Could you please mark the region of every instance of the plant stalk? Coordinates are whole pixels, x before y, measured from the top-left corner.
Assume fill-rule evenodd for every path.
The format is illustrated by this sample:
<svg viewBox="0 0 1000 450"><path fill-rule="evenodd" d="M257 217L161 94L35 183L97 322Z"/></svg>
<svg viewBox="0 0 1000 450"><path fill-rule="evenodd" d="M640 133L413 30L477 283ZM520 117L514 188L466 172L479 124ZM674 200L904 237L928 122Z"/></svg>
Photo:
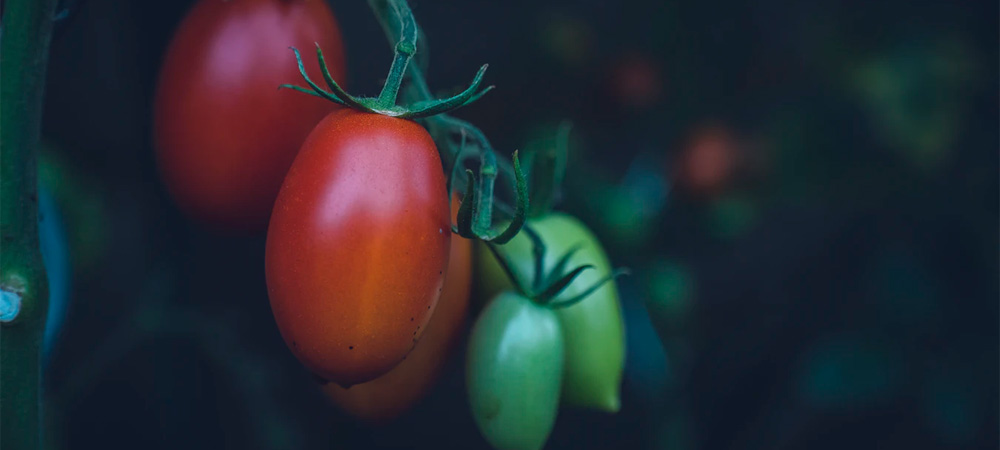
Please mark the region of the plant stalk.
<svg viewBox="0 0 1000 450"><path fill-rule="evenodd" d="M40 353L48 302L47 283L39 246L37 190L37 156L40 138L44 85L56 0L6 0L0 34L0 171L0 288L6 313L0 327L0 448L7 450L37 449L41 447L40 381L41 377Z"/></svg>

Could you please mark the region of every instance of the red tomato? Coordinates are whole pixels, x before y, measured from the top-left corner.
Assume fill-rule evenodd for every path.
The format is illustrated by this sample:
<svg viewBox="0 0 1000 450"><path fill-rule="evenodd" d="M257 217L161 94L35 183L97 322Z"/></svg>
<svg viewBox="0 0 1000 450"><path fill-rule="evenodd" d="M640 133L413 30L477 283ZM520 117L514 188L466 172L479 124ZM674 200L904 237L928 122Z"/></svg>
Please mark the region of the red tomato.
<svg viewBox="0 0 1000 450"><path fill-rule="evenodd" d="M304 365L320 377L348 386L369 381L389 371L408 354L426 327L441 290L450 247L449 208L441 162L433 140L423 128L412 121L342 109L325 117L308 137L288 173L276 201L269 226L266 247L266 277L272 310L287 345Z"/></svg>
<svg viewBox="0 0 1000 450"><path fill-rule="evenodd" d="M353 386L347 389L333 383L326 384L322 389L340 408L357 417L372 422L383 422L395 418L418 402L437 379L447 358L461 334L468 309L471 281L472 242L452 233L450 256L440 298L424 334L406 359L386 374L371 381ZM459 205L457 196L452 202L453 220Z"/></svg>
<svg viewBox="0 0 1000 450"><path fill-rule="evenodd" d="M611 74L610 93L623 106L630 108L644 108L656 104L659 100L663 91L663 82L660 69L646 57L637 53L633 53L621 59L612 69Z"/></svg>
<svg viewBox="0 0 1000 450"><path fill-rule="evenodd" d="M155 101L155 136L161 174L174 200L191 217L221 228L255 230L264 229L283 179L304 139L316 124L337 106L329 101L278 88L282 84L301 81L290 45L308 52L318 42L322 47L332 74L340 82L345 72L343 49L338 25L324 0L201 0L181 23L168 49L161 71ZM315 58L304 58L308 72L318 74L320 70Z"/></svg>
<svg viewBox="0 0 1000 450"><path fill-rule="evenodd" d="M678 181L688 192L697 196L712 197L725 189L731 180L735 170L740 151L739 145L734 136L725 128L721 126L712 125L701 128L695 131L678 159L677 176Z"/></svg>

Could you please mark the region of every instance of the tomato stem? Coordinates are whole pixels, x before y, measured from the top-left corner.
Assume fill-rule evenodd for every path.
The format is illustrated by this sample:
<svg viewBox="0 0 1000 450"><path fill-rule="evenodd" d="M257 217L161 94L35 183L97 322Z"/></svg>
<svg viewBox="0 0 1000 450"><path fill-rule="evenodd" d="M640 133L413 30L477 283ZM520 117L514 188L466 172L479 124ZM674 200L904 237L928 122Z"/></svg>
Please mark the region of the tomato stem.
<svg viewBox="0 0 1000 450"><path fill-rule="evenodd" d="M19 302L19 310L11 310L0 326L0 448L20 449L41 448L40 391L40 351L48 304L47 282L39 245L37 183L37 155L39 150L44 87L56 0L11 0L5 2L1 26L3 35L0 44L0 128L0 232L3 242L0 254L0 290L11 306Z"/></svg>
<svg viewBox="0 0 1000 450"><path fill-rule="evenodd" d="M450 175L447 180L448 192L449 198L452 197L455 187L454 181L458 179L458 171L465 166L463 162L466 151L467 134L463 129L461 132L461 140L458 148L453 152L449 152L451 157L449 163L451 166ZM448 159L442 158L443 162ZM467 186L471 186L471 184L467 184Z"/></svg>
<svg viewBox="0 0 1000 450"><path fill-rule="evenodd" d="M395 55L386 81L376 103L381 109L388 110L395 106L399 90L405 73L410 61L417 49L418 32L415 19L408 5L404 2L393 1L390 5L399 21L400 30L400 40L395 44L394 51Z"/></svg>
<svg viewBox="0 0 1000 450"><path fill-rule="evenodd" d="M387 79L379 96L375 98L354 97L342 89L330 75L321 50L317 44L317 57L329 91L324 90L309 78L297 49L292 48L296 58L299 71L311 90L290 84L282 85L278 88L287 88L326 99L338 104L360 111L407 119L417 119L445 113L469 104L477 100L492 89L492 86L479 90L487 65L481 67L468 87L459 94L443 99L432 99L425 83L422 92L428 95L411 105L396 105L397 97L405 74L419 72L418 66L409 64L417 49L419 30L411 12L405 0L383 0L378 4L371 2L383 26L391 36L399 36L394 41L394 57ZM420 81L424 82L421 74Z"/></svg>
<svg viewBox="0 0 1000 450"><path fill-rule="evenodd" d="M475 174L470 170L466 170L467 180L467 186L471 187L467 188L457 214L457 228L455 231L461 236L467 238L474 238L472 219L475 213L476 197L477 190L470 188L475 184Z"/></svg>
<svg viewBox="0 0 1000 450"><path fill-rule="evenodd" d="M496 156L492 146L481 130L468 122L449 116L446 112L474 102L491 90L493 85L477 91L488 66L483 65L467 88L460 93L447 99L435 100L427 84L420 64L408 64L410 55L403 60L399 54L411 51L426 53L426 47L418 37L422 32L405 0L369 0L369 4L381 24L390 43L396 44L396 58L379 102L384 102L388 95L396 96L397 92L386 92L396 85L394 77L404 70L409 77L409 95L414 101L411 107L398 117L413 118L426 118L425 124L439 142L439 147L447 151L447 158L442 154L442 161L450 161L452 165L445 169L452 174L448 182L450 194L457 179L467 136L477 143L481 152L478 185L474 184L477 177L470 177L463 206L460 210L456 232L465 237L500 243L506 243L517 234L527 215L528 203L526 180L515 157L514 171L517 205L513 220L507 228L498 232L492 229L493 194L498 167ZM447 137L456 131L461 133L462 143L458 150L453 149L453 144ZM402 42L413 43L411 47L399 48ZM474 201L475 205L468 205L468 201ZM462 216L471 213L471 218Z"/></svg>
<svg viewBox="0 0 1000 450"><path fill-rule="evenodd" d="M532 287L532 292L538 292L542 290L545 279L544 272L544 260L547 249L544 242L534 229L529 226L525 225L522 229L532 242L532 252L534 260L534 273Z"/></svg>

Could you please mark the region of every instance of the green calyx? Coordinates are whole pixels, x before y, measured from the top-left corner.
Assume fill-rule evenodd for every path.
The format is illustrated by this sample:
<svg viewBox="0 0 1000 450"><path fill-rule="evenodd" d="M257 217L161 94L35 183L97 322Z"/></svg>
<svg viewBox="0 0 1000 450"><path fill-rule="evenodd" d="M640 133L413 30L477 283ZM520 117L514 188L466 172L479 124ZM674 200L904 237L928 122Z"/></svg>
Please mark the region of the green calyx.
<svg viewBox="0 0 1000 450"><path fill-rule="evenodd" d="M489 86L481 90L479 88L488 65L483 65L476 74L471 84L459 94L443 99L424 99L408 105L396 105L397 99L403 79L418 48L417 43L420 34L415 20L405 1L389 1L388 5L397 19L395 23L399 24L399 38L394 47L394 57L388 76L381 92L377 97L356 97L349 94L337 84L330 74L321 50L317 43L317 58L328 90L325 90L309 78L304 66L299 50L292 46L300 73L309 88L288 84L280 86L329 100L340 105L364 112L378 114L406 119L419 119L449 112L476 101L494 87ZM410 75L415 71L411 67Z"/></svg>
<svg viewBox="0 0 1000 450"><path fill-rule="evenodd" d="M477 238L484 241L496 244L503 244L509 242L521 229L526 219L526 214L529 204L526 181L521 169L517 150L513 156L516 192L517 190L516 208L513 219L504 230L496 231L492 226L493 197L492 193L497 172L496 167L495 155L491 152L485 152L481 155L484 160L493 159L491 163L485 163L481 166L478 187L475 174L470 170L466 170L467 180L466 190L457 215L457 224L452 230L464 238ZM454 166L459 168L459 163Z"/></svg>
<svg viewBox="0 0 1000 450"><path fill-rule="evenodd" d="M595 268L591 264L586 264L567 270L568 262L581 247L573 247L563 254L551 270L545 272L544 261L546 254L546 246L537 233L528 226L523 226L524 231L532 242L534 266L534 276L529 285L515 273L511 262L504 253L502 248L491 242L487 242L487 247L494 256L507 276L519 292L536 303L554 309L565 308L576 304L583 300L607 283L620 276L629 274L628 270L623 268L617 269L607 276L594 283L575 296L557 301L552 301L583 272Z"/></svg>
<svg viewBox="0 0 1000 450"><path fill-rule="evenodd" d="M400 44L396 48L396 55L391 71L379 97L356 97L349 94L332 79L321 50L317 44L317 56L324 80L329 90L325 90L308 77L299 49L291 48L295 55L299 70L309 88L288 84L281 85L280 88L287 88L325 99L346 107L365 112L407 119L423 118L451 111L476 101L493 88L493 85L478 91L488 65L482 65L470 85L462 92L449 98L418 102L405 106L395 104L405 68L413 54L410 46Z"/></svg>

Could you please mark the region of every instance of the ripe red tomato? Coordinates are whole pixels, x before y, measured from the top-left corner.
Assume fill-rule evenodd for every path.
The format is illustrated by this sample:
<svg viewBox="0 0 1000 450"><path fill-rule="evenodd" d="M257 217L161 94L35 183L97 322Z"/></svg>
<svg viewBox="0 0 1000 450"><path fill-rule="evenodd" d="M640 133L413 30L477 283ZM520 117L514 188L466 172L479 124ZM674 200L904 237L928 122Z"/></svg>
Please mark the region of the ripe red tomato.
<svg viewBox="0 0 1000 450"><path fill-rule="evenodd" d="M408 354L426 327L441 290L450 247L449 208L441 162L433 140L423 128L412 121L341 109L322 120L304 143L279 192L269 226L266 247L266 276L272 311L288 347L306 367L320 377L347 386L369 381L389 371Z"/></svg>
<svg viewBox="0 0 1000 450"><path fill-rule="evenodd" d="M347 389L331 382L322 388L329 398L342 409L359 418L372 422L383 422L393 419L414 405L434 383L462 331L468 309L472 274L472 241L463 238L456 234L452 234L450 255L440 298L424 334L406 359L386 374L371 381L353 386ZM453 220L459 204L457 195L452 202Z"/></svg>
<svg viewBox="0 0 1000 450"><path fill-rule="evenodd" d="M230 229L259 230L265 227L283 178L308 132L337 105L329 101L277 88L282 84L299 82L301 78L289 46L310 50L317 43L321 44L333 76L341 82L345 72L343 48L338 25L324 0L201 0L180 25L168 49L161 71L154 106L155 121L154 128L160 171L170 193L180 208L193 218L218 227ZM319 73L319 67L314 58L304 58L309 73Z"/></svg>

